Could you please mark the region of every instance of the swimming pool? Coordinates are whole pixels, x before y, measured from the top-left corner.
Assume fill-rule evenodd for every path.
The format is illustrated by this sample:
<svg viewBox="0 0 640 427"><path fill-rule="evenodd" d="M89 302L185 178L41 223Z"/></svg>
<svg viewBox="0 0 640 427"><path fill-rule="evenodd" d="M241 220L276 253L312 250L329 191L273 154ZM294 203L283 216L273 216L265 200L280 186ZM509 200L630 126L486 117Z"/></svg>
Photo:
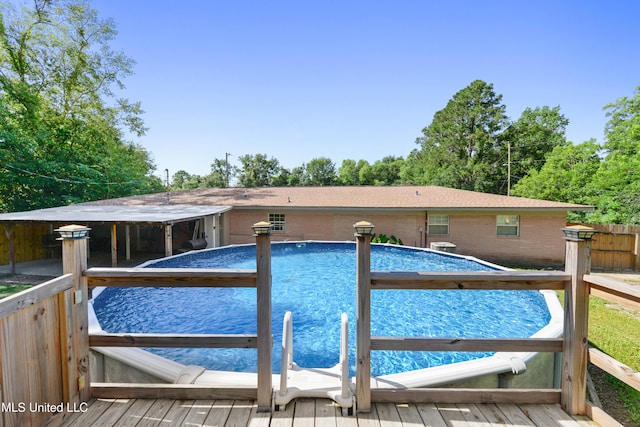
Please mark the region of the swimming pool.
<svg viewBox="0 0 640 427"><path fill-rule="evenodd" d="M354 243L297 242L272 244L272 268L273 282L272 305L274 341L273 370L279 373L282 321L286 310L293 313L294 362L303 367L332 367L339 361L340 314L345 311L351 320L349 333L351 372L355 370L355 286L356 256ZM548 324L550 316L544 297L537 291L413 291L376 291L372 293L371 335L454 337L529 337ZM108 288L94 299L93 306L102 328L108 332L187 333L230 333L239 334L256 332L256 302L255 289ZM386 245L371 245L371 265L373 270L428 270L449 271L472 270L480 271L495 270L496 266L459 256L419 249ZM255 349L151 349L155 353L187 365L198 365L212 370L256 372L257 358ZM442 353L374 351L371 355L373 376L393 374L491 356L491 353ZM194 252L144 264L150 267L255 268L255 245L244 245Z"/></svg>

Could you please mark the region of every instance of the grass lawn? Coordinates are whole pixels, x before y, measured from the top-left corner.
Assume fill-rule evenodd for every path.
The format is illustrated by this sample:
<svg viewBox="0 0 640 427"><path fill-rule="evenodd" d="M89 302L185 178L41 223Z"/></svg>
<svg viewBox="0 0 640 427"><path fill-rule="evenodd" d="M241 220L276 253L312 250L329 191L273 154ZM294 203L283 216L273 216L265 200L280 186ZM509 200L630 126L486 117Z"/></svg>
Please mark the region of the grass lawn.
<svg viewBox="0 0 640 427"><path fill-rule="evenodd" d="M589 340L592 345L630 367L636 372L640 372L640 313L621 309L617 306L595 297L590 297L589 320ZM640 425L640 392L612 377L610 379L613 386L618 392L620 398L629 412L630 419L635 423Z"/></svg>
<svg viewBox="0 0 640 427"><path fill-rule="evenodd" d="M24 284L0 284L0 299L4 298L8 296L32 287L32 285Z"/></svg>

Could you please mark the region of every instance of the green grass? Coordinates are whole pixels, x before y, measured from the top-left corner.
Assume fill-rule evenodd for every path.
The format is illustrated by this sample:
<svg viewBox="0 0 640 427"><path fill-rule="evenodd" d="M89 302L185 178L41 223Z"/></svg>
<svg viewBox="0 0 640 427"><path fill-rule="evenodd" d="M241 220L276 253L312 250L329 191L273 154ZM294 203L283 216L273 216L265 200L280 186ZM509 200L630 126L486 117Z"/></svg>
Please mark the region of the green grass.
<svg viewBox="0 0 640 427"><path fill-rule="evenodd" d="M591 296L589 300L589 340L590 344L636 371L640 371L640 313L622 309L602 299ZM640 392L611 376L607 376L612 386L617 392L629 413L631 420L635 423L640 423ZM560 291L560 299L563 300L563 293Z"/></svg>
<svg viewBox="0 0 640 427"><path fill-rule="evenodd" d="M9 284L0 284L0 299L4 298L11 295L29 288L33 286L32 285L24 284L15 284L17 285Z"/></svg>
<svg viewBox="0 0 640 427"><path fill-rule="evenodd" d="M590 297L589 318L589 340L592 345L630 367L636 372L640 371L640 319L630 312L615 308L600 298ZM610 376L610 380L628 411L632 421L640 424L640 392Z"/></svg>

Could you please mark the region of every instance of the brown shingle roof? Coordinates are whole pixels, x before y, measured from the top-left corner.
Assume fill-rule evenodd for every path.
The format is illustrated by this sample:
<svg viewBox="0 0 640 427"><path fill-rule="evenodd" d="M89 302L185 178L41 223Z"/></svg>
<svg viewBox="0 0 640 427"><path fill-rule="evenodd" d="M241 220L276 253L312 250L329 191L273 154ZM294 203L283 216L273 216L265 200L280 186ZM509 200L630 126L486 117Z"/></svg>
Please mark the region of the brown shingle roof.
<svg viewBox="0 0 640 427"><path fill-rule="evenodd" d="M333 187L270 187L248 188L206 188L173 192L169 193L169 204L194 205L224 205L249 208L272 207L305 208L424 209L523 209L546 210L592 210L594 207L589 206L491 194L433 186L337 186ZM94 204L123 205L167 205L167 193L154 194L99 201Z"/></svg>

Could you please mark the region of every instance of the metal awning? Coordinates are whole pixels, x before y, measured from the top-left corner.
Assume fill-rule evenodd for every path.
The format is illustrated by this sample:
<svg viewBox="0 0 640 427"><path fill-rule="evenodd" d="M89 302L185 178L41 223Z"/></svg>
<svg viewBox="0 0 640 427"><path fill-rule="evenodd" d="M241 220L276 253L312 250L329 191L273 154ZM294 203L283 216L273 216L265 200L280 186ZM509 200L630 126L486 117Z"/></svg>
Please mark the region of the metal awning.
<svg viewBox="0 0 640 427"><path fill-rule="evenodd" d="M116 224L126 224L126 243L127 259L129 259L129 224L152 224L165 226L165 255L172 255L172 226L177 223L193 220L224 213L232 209L232 206L175 205L113 205L91 204L80 204L29 211L0 214L0 221L9 240L9 256L11 268L11 274L15 274L15 254L12 229L16 224L24 222L41 222L57 224L69 224L76 223L86 225L102 223L103 224L111 224L111 240L112 266L117 266Z"/></svg>
<svg viewBox="0 0 640 427"><path fill-rule="evenodd" d="M151 223L172 224L211 215L220 214L232 210L231 206L172 205L99 205L80 204L21 212L0 214L0 222L40 222L63 223Z"/></svg>

